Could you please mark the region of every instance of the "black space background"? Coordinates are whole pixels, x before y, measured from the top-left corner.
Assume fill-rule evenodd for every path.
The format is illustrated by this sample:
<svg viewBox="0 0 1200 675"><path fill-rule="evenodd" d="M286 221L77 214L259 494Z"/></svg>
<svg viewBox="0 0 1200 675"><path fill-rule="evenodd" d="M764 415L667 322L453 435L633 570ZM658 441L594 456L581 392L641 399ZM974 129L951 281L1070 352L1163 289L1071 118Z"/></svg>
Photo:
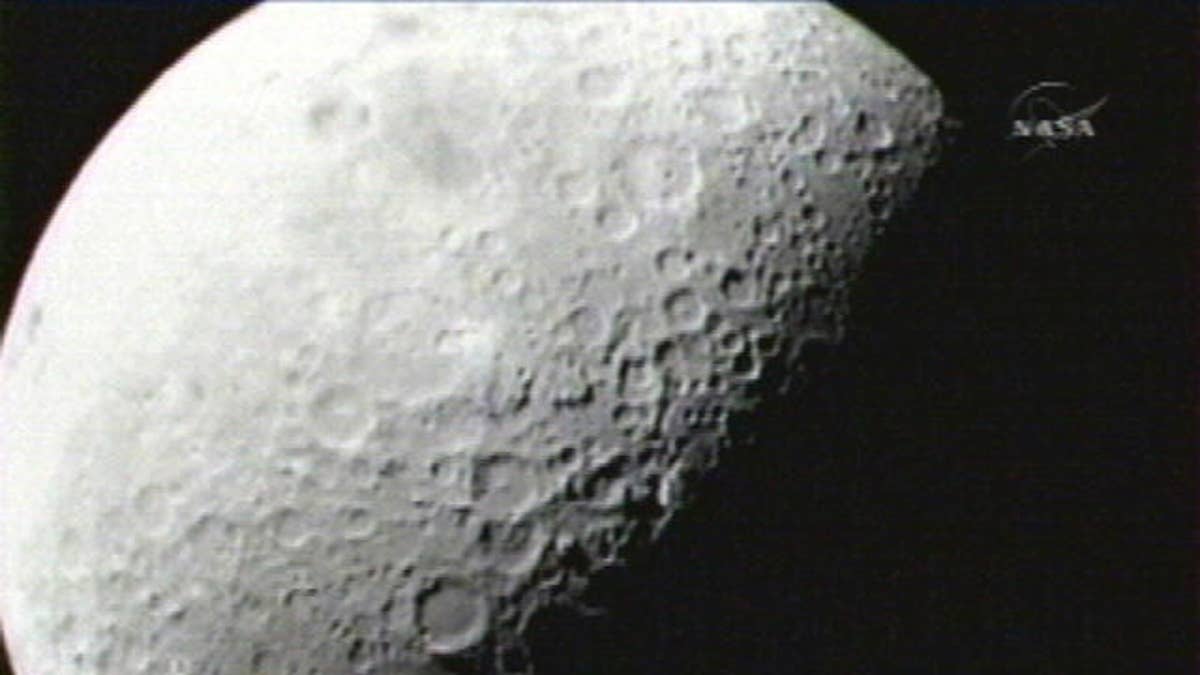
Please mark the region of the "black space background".
<svg viewBox="0 0 1200 675"><path fill-rule="evenodd" d="M842 3L934 78L963 129L919 202L894 229L859 294L854 331L813 386L756 419L763 444L732 451L693 509L681 515L662 543L597 587L611 610L598 618L554 617L537 625L533 637L542 675L876 673L1197 673L1194 556L1195 458L1195 308L1196 4L1133 1L1121 3ZM4 216L0 221L0 295L6 308L34 242L73 174L104 132L163 67L239 9L229 4L5 2L1 16ZM1008 133L1007 105L1018 92L1043 79L1075 84L1081 105L1109 93L1112 99L1093 119L1098 138L1018 163Z"/></svg>

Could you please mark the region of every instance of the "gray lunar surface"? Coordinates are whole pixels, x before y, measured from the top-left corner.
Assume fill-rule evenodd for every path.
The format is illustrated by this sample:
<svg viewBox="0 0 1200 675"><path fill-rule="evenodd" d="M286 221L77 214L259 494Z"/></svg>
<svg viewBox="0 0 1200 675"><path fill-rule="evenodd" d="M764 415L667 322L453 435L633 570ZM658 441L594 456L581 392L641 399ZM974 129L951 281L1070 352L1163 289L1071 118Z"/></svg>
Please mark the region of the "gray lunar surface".
<svg viewBox="0 0 1200 675"><path fill-rule="evenodd" d="M33 260L6 330L0 364L0 518L3 547L0 616L20 675L530 674L523 636L532 616L551 603L574 603L592 575L655 539L733 442L728 423L803 374L805 344L842 337L851 287L868 249L935 157L943 106L934 84L894 50L836 9L820 3L484 5L298 3L257 7L227 26L167 71L108 135L65 196Z"/></svg>

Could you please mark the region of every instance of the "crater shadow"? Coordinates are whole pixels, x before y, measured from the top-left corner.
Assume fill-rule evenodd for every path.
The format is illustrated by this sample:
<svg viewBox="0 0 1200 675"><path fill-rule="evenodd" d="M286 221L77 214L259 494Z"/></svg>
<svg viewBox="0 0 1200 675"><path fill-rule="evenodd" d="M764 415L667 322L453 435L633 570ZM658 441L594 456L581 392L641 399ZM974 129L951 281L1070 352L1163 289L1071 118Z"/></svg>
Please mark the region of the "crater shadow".
<svg viewBox="0 0 1200 675"><path fill-rule="evenodd" d="M903 641L913 628L897 624L913 617L899 606L919 602L929 578L913 579L913 556L924 554L930 536L946 536L946 513L963 508L964 493L907 500L905 495L954 478L941 472L944 458L912 445L915 427L933 425L933 411L921 410L912 388L925 386L917 372L930 347L916 327L932 325L922 312L935 312L948 259L931 250L955 207L946 175L959 167L946 158L926 178L915 200L888 225L889 233L867 260L865 274L853 292L851 322L844 343L808 351L805 383L785 396L768 398L755 412L735 421L735 443L700 486L695 500L669 524L660 541L636 554L628 566L603 572L589 590L588 602L606 611L586 617L566 608L552 608L535 618L528 639L540 675L688 673L699 675L746 672L786 675L802 672L879 672L889 650L915 649Z"/></svg>

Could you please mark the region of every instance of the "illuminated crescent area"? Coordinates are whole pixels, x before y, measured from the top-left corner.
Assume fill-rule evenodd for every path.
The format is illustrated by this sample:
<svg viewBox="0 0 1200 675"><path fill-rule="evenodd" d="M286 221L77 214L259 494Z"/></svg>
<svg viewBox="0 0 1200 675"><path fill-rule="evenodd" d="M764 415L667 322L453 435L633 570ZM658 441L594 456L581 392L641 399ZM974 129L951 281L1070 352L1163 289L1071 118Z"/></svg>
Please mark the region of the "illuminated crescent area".
<svg viewBox="0 0 1200 675"><path fill-rule="evenodd" d="M594 574L654 539L735 441L728 423L803 375L805 344L842 337L848 291L871 244L934 159L943 107L933 84L890 47L841 12L820 3L518 5L285 3L254 8L195 49L154 84L100 145L66 195L33 259L5 334L0 371L1 618L18 674L41 675L531 673L523 636L532 616L550 603L572 603Z"/></svg>

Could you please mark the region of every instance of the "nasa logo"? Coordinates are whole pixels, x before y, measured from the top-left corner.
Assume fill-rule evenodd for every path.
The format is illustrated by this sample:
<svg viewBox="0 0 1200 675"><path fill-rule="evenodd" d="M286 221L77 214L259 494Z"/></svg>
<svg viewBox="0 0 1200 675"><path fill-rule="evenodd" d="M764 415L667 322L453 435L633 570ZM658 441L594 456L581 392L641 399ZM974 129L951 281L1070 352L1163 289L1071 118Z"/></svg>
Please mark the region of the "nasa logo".
<svg viewBox="0 0 1200 675"><path fill-rule="evenodd" d="M1056 120L1042 120L1034 122L1029 120L1014 120L1012 134L1013 138L1029 138L1033 137L1062 140L1085 136L1094 137L1095 133L1094 127L1088 119L1061 118Z"/></svg>
<svg viewBox="0 0 1200 675"><path fill-rule="evenodd" d="M1009 139L1033 144L1021 157L1022 162L1043 150L1056 148L1065 142L1096 137L1096 130L1091 120L1092 116L1107 103L1109 96L1104 96L1090 104L1069 112L1050 95L1050 91L1071 91L1074 87L1064 82L1041 82L1022 91L1013 101L1009 108L1010 130Z"/></svg>

